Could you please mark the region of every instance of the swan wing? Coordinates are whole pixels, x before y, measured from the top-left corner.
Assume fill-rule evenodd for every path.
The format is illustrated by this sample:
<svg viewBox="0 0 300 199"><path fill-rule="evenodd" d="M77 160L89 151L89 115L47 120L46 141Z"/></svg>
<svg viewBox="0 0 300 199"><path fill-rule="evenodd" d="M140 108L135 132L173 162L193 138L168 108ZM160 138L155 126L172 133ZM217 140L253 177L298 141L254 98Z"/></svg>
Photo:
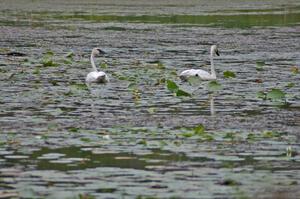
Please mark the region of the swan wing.
<svg viewBox="0 0 300 199"><path fill-rule="evenodd" d="M179 75L182 80L186 80L190 77L198 77L203 80L210 80L215 79L211 74L206 71L199 69L197 70L193 69L189 69L191 70L186 70L180 73L180 75Z"/></svg>
<svg viewBox="0 0 300 199"><path fill-rule="evenodd" d="M180 73L179 77L183 80L187 80L189 77L196 76L196 70L192 69L188 70L185 70Z"/></svg>

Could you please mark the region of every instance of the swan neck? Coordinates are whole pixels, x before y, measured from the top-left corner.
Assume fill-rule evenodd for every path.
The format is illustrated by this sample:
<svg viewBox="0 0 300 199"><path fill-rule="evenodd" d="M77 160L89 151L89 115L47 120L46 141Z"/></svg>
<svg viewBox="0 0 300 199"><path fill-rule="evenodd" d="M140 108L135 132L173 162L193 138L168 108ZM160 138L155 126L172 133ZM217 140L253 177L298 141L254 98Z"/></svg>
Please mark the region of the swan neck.
<svg viewBox="0 0 300 199"><path fill-rule="evenodd" d="M214 65L213 55L210 55L211 71L211 74L213 78L216 78L216 74L215 70Z"/></svg>
<svg viewBox="0 0 300 199"><path fill-rule="evenodd" d="M90 59L92 67L94 70L95 71L97 72L97 69L94 61L94 57L92 53Z"/></svg>

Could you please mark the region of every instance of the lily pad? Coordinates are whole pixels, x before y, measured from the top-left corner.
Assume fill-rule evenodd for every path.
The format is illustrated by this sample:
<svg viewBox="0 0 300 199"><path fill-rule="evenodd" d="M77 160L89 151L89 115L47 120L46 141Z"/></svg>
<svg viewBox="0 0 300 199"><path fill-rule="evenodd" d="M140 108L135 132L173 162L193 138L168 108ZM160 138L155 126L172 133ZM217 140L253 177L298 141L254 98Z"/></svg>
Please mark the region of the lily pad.
<svg viewBox="0 0 300 199"><path fill-rule="evenodd" d="M274 101L277 100L281 100L285 99L285 94L282 90L278 89L273 89L267 93L266 96L267 99L270 99Z"/></svg>
<svg viewBox="0 0 300 199"><path fill-rule="evenodd" d="M178 91L177 89L176 96L180 97L181 96L185 96L190 97L191 95L191 94L185 91L179 89Z"/></svg>
<svg viewBox="0 0 300 199"><path fill-rule="evenodd" d="M169 91L173 92L177 92L179 88L176 83L170 80L167 80L167 87Z"/></svg>
<svg viewBox="0 0 300 199"><path fill-rule="evenodd" d="M210 81L208 84L208 90L211 91L218 91L222 89L222 88L221 84L216 81Z"/></svg>
<svg viewBox="0 0 300 199"><path fill-rule="evenodd" d="M230 71L225 71L223 74L224 77L227 78L235 78L236 76L234 72Z"/></svg>
<svg viewBox="0 0 300 199"><path fill-rule="evenodd" d="M73 58L74 57L74 53L72 52L68 52L70 53L67 53L65 57L68 58Z"/></svg>
<svg viewBox="0 0 300 199"><path fill-rule="evenodd" d="M258 97L256 98L264 99L265 101L266 97L266 93L262 91L258 91L260 92L257 92L256 96Z"/></svg>
<svg viewBox="0 0 300 199"><path fill-rule="evenodd" d="M263 71L264 70L265 62L263 61L257 61L256 64L256 70L259 71Z"/></svg>

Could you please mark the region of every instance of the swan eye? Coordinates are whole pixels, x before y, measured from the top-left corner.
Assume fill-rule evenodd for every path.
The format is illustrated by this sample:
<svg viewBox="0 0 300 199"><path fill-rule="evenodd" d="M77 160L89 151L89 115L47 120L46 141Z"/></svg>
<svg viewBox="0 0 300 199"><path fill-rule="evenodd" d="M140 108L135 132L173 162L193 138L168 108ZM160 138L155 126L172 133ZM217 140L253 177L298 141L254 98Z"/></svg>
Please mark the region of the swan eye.
<svg viewBox="0 0 300 199"><path fill-rule="evenodd" d="M200 75L196 74L194 75L197 77Z"/></svg>

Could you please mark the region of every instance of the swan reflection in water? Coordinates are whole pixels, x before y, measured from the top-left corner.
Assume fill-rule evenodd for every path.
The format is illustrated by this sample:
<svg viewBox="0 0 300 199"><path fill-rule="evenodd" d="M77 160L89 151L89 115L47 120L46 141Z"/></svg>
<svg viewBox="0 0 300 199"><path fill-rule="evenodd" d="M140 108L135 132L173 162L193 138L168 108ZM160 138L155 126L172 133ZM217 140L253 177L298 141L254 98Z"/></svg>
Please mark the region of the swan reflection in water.
<svg viewBox="0 0 300 199"><path fill-rule="evenodd" d="M212 94L209 95L210 106L210 110L211 116L215 116L216 114L215 108L214 101L215 96Z"/></svg>

